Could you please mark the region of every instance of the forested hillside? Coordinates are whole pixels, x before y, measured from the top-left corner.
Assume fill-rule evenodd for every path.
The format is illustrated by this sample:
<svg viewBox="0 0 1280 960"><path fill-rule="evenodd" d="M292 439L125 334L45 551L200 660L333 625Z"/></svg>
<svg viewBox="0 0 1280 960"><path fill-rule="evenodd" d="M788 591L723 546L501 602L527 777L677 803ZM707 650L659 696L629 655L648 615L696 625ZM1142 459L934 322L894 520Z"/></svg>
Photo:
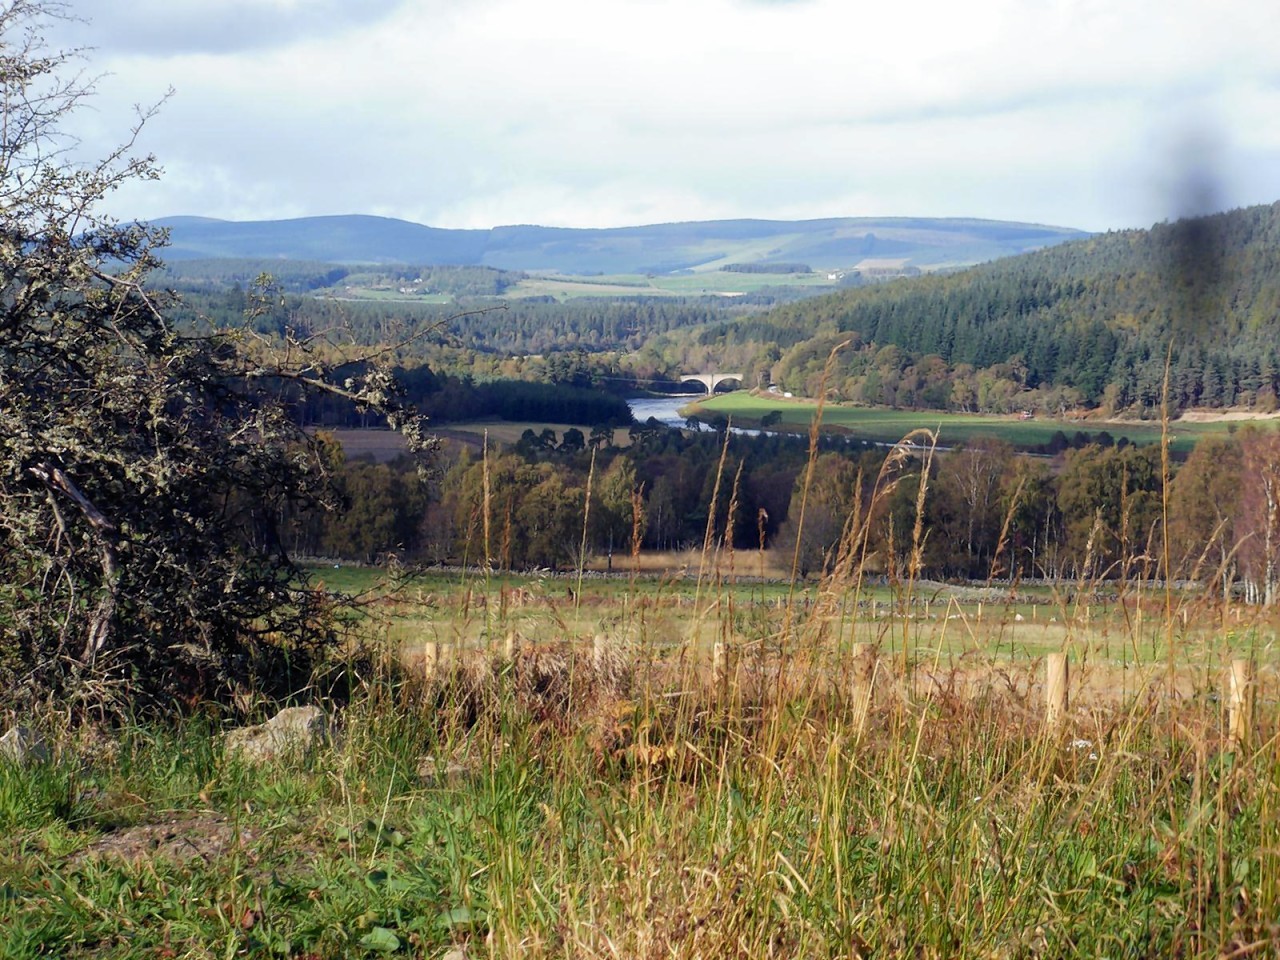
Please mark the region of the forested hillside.
<svg viewBox="0 0 1280 960"><path fill-rule="evenodd" d="M1279 203L1138 230L1110 233L956 272L856 289L786 305L767 314L728 320L698 332L694 342L702 349L725 352L751 345L780 351L772 375L786 388L811 395L818 390L822 367L832 347L847 341L828 387L838 398L875 404L997 411L1037 407L1055 411L1078 405L1102 406L1113 412L1154 410L1160 403L1166 356L1172 342L1170 400L1173 407L1245 405L1274 410L1280 378L1280 207Z"/></svg>
<svg viewBox="0 0 1280 960"><path fill-rule="evenodd" d="M760 309L738 297L733 301L685 298L582 299L563 303L522 300L462 300L456 303L349 301L274 290L264 294L249 287L212 285L180 287L182 298L173 315L185 323L232 327L247 325L262 334L279 335L288 329L302 336L341 329L343 334L367 346L405 340L408 354L439 360L441 349L462 351L468 372L488 373L474 366L564 353L636 351L664 333L703 327L727 317L744 315Z"/></svg>

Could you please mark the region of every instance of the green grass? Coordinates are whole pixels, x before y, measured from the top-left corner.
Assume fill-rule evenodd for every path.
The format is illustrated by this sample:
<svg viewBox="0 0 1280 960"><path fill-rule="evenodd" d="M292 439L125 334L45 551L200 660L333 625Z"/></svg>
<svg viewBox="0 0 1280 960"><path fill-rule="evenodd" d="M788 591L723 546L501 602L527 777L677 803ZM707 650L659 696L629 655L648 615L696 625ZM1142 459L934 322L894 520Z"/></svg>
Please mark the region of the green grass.
<svg viewBox="0 0 1280 960"><path fill-rule="evenodd" d="M865 723L845 691L848 674L835 662L826 681L756 686L740 664L727 693L687 666L648 680L643 659L621 680L582 661L561 669L562 697L530 681L534 662L464 668L413 684L389 669L369 678L344 714L345 737L309 756L254 771L223 755L210 722L110 732L111 751L67 741L48 766L1 771L0 957L438 956L461 944L471 957L948 957L1031 956L1214 957L1274 941L1280 898L1280 751L1273 739L1245 752L1224 749L1218 703L1202 695L1154 711L1142 705L1074 714L1063 731L1040 729L1034 697L990 691L967 699L935 688L879 688ZM185 855L183 843L131 844L132 831L162 823L199 852Z"/></svg>
<svg viewBox="0 0 1280 960"><path fill-rule="evenodd" d="M978 436L998 437L1021 449L1048 443L1058 430L1070 437L1080 431L1093 438L1104 431L1117 440L1123 437L1138 445L1160 443L1160 423L1109 421L1105 422L1057 420L1041 417L1025 421L1013 416L962 414L933 411L913 411L826 404L823 414L823 427L861 439L887 443L896 442L912 430L922 428L939 431L939 443L944 446L957 445ZM775 410L781 412L783 425L795 429L807 429L817 409L816 403L734 391L697 405L715 413L731 416L745 426L758 422L761 417ZM1170 425L1171 450L1185 454L1203 437L1224 434L1240 424L1223 422L1194 423L1175 421Z"/></svg>

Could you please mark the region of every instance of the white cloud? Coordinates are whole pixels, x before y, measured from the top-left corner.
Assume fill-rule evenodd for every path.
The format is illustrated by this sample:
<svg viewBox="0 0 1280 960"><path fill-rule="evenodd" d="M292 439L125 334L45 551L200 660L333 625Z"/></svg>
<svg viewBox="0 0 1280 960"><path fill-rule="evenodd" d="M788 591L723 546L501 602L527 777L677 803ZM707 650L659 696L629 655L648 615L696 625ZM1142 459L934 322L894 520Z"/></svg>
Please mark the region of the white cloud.
<svg viewBox="0 0 1280 960"><path fill-rule="evenodd" d="M320 0L239 0L215 6L188 0L98 0L92 11L105 38L94 64L109 69L98 111L83 121L83 138L101 148L129 102L152 100L172 83L178 93L147 131L145 144L169 171L161 183L124 191L112 200L115 212L148 216L181 213L245 217L373 211L451 227L527 222L584 226L725 216L964 215L1033 220L1094 228L1145 223L1181 212L1165 183L1178 168L1177 143L1189 128L1208 132L1223 205L1276 200L1280 147L1273 123L1280 85L1270 44L1280 33L1280 7L1267 0L1225 0L1210 8L1198 0L977 0L973 3L851 4L844 0L542 0L385 0L369 5Z"/></svg>

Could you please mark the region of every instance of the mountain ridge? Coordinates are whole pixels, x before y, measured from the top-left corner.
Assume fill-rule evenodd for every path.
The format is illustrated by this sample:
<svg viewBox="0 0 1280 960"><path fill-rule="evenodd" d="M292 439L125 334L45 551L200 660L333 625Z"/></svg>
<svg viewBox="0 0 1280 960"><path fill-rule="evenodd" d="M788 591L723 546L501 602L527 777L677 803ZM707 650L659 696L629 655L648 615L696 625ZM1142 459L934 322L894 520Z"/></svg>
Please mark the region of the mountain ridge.
<svg viewBox="0 0 1280 960"><path fill-rule="evenodd" d="M439 228L391 217L349 214L273 220L239 221L184 215L156 219L152 224L170 230L166 259L241 258L295 259L342 263L490 266L510 270L572 274L701 272L732 263L797 262L819 270L849 269L866 260L888 260L901 269L929 270L967 265L1087 237L1087 232L1049 225L975 218L833 217L804 220L739 219L673 222L609 228L546 227L534 224L512 224L483 229Z"/></svg>

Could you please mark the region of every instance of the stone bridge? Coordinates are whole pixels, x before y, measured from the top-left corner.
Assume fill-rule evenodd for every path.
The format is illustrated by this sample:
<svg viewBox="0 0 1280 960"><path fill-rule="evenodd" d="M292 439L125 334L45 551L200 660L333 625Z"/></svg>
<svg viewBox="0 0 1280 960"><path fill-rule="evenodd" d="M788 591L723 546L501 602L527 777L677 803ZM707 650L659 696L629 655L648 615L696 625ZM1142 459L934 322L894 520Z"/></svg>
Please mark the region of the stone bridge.
<svg viewBox="0 0 1280 960"><path fill-rule="evenodd" d="M714 393L717 386L726 381L730 380L743 381L744 375L740 373L706 373L704 374L693 374L683 375L679 378L682 383L695 381L703 384L709 394Z"/></svg>

